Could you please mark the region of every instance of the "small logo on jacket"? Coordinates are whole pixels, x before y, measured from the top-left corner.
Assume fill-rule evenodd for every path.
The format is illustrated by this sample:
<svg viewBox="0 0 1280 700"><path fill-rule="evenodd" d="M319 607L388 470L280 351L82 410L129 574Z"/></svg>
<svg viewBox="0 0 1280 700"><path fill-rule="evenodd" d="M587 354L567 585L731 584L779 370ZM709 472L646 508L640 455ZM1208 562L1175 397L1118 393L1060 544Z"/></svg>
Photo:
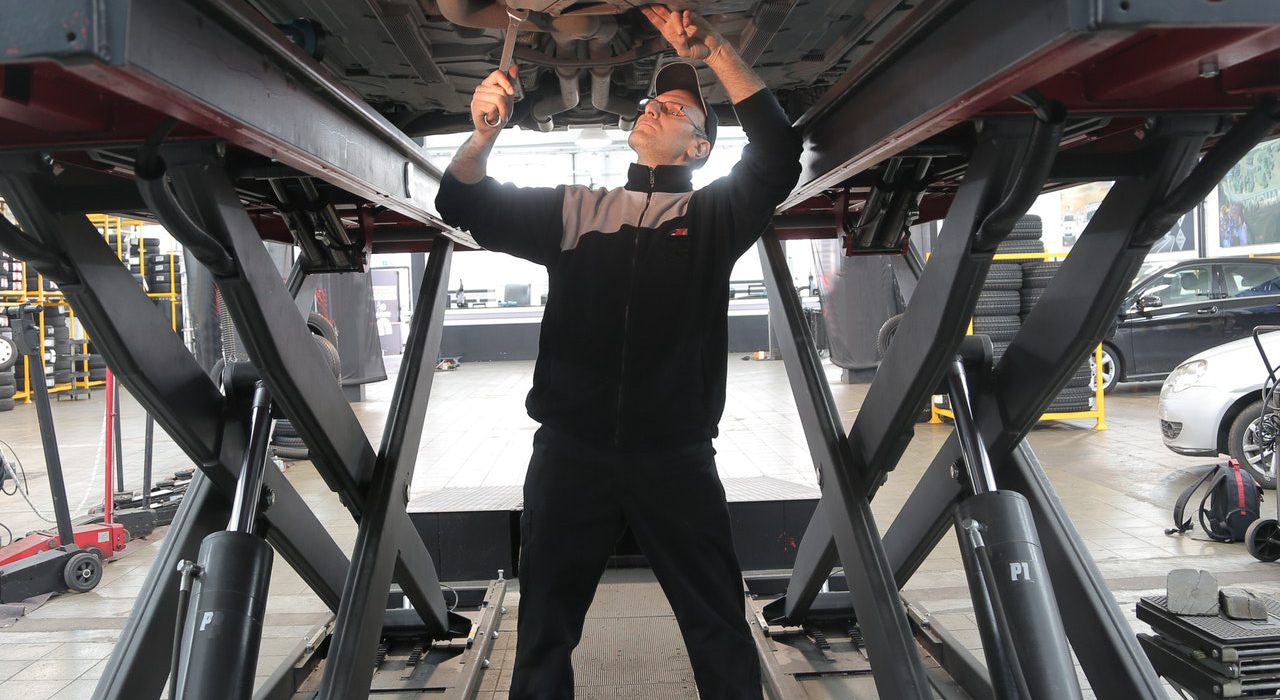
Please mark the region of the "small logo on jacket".
<svg viewBox="0 0 1280 700"><path fill-rule="evenodd" d="M679 228L676 228L671 231L669 235L671 237L686 237L688 234L688 229L683 227Z"/></svg>

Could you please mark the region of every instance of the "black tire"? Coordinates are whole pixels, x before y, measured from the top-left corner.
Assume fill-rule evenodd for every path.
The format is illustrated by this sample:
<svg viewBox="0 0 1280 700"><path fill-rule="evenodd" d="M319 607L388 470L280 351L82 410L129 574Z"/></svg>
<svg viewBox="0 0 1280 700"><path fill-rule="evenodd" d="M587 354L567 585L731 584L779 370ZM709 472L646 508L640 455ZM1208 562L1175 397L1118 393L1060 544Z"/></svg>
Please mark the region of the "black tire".
<svg viewBox="0 0 1280 700"><path fill-rule="evenodd" d="M72 372L69 370L55 370L53 373L53 377L55 385L62 384L69 384L72 380Z"/></svg>
<svg viewBox="0 0 1280 700"><path fill-rule="evenodd" d="M326 339L316 334L313 338L319 347L331 372L336 380L341 380L341 360L337 348L330 342Z"/></svg>
<svg viewBox="0 0 1280 700"><path fill-rule="evenodd" d="M291 422L285 419L278 419L273 434L273 439L292 437L299 437L296 429L292 426Z"/></svg>
<svg viewBox="0 0 1280 700"><path fill-rule="evenodd" d="M1043 228L1041 218L1037 215L1025 215L1017 221L1006 240L1039 240L1042 238Z"/></svg>
<svg viewBox="0 0 1280 700"><path fill-rule="evenodd" d="M1124 378L1124 361L1116 350L1110 346L1104 343L1103 348L1103 392L1110 392ZM1095 356L1091 350L1087 363L1090 368L1089 388L1093 389L1094 374L1093 365Z"/></svg>
<svg viewBox="0 0 1280 700"><path fill-rule="evenodd" d="M1024 320L1038 302L1043 294L1044 288L1024 288L1021 292L1020 299L1019 314Z"/></svg>
<svg viewBox="0 0 1280 700"><path fill-rule="evenodd" d="M326 318L321 314L312 312L308 316L306 322L308 327L312 333L327 340L333 345L335 349L338 347L338 335L335 326Z"/></svg>
<svg viewBox="0 0 1280 700"><path fill-rule="evenodd" d="M16 387L13 385L6 386L0 386L0 399L12 399L12 398L16 392Z"/></svg>
<svg viewBox="0 0 1280 700"><path fill-rule="evenodd" d="M1086 400L1082 400L1067 401L1060 399L1056 399L1046 408L1046 413L1071 413L1088 411L1092 409L1091 404Z"/></svg>
<svg viewBox="0 0 1280 700"><path fill-rule="evenodd" d="M1061 261L1046 261L1026 264L1023 268L1023 286L1027 289L1045 289L1061 267Z"/></svg>
<svg viewBox="0 0 1280 700"><path fill-rule="evenodd" d="M995 254L1002 254L1035 253L1044 253L1044 248L1043 243L1039 240L1011 240L1007 239L998 245Z"/></svg>
<svg viewBox="0 0 1280 700"><path fill-rule="evenodd" d="M304 460L309 459L309 449L303 448L272 446L272 450L277 458L289 460Z"/></svg>
<svg viewBox="0 0 1280 700"><path fill-rule="evenodd" d="M1091 410L1090 399L1094 398L1094 393L1086 387L1081 388L1068 388L1061 391L1050 403L1046 412L1074 412Z"/></svg>
<svg viewBox="0 0 1280 700"><path fill-rule="evenodd" d="M1009 342L993 342L993 362L998 363L1010 344Z"/></svg>
<svg viewBox="0 0 1280 700"><path fill-rule="evenodd" d="M1055 397L1055 401L1070 402L1074 402L1087 401L1094 397L1094 392L1087 387L1079 387L1075 388L1065 388Z"/></svg>
<svg viewBox="0 0 1280 700"><path fill-rule="evenodd" d="M78 593L87 593L97 587L102 580L102 559L98 553L85 551L70 555L63 570L63 581L68 590Z"/></svg>
<svg viewBox="0 0 1280 700"><path fill-rule="evenodd" d="M173 291L172 285L165 283L154 283L147 286L150 293L159 294L167 294Z"/></svg>
<svg viewBox="0 0 1280 700"><path fill-rule="evenodd" d="M903 317L903 314L898 314L888 318L878 331L876 342L876 348L878 357L885 358L891 342Z"/></svg>
<svg viewBox="0 0 1280 700"><path fill-rule="evenodd" d="M15 400L12 398L8 398L6 399L0 399L0 412L12 411L15 407Z"/></svg>
<svg viewBox="0 0 1280 700"><path fill-rule="evenodd" d="M1228 453L1239 462L1242 468L1249 472L1263 488L1272 489L1276 488L1276 476L1270 473L1267 464L1270 460L1271 450L1261 448L1253 442L1257 424L1261 417L1262 400L1258 399L1246 406L1235 418L1229 428L1227 442Z"/></svg>
<svg viewBox="0 0 1280 700"><path fill-rule="evenodd" d="M16 364L21 356L16 345L11 339L4 337L0 337L0 371L5 371L11 369Z"/></svg>
<svg viewBox="0 0 1280 700"><path fill-rule="evenodd" d="M1280 524L1274 519L1268 519L1259 518L1249 525L1246 531L1245 538L1247 549L1254 558L1263 562L1274 562L1280 559Z"/></svg>
<svg viewBox="0 0 1280 700"><path fill-rule="evenodd" d="M64 567L64 581L69 591L84 593L92 590L101 582L103 571L103 565L100 557L96 552L86 551L80 551L71 556Z"/></svg>
<svg viewBox="0 0 1280 700"><path fill-rule="evenodd" d="M1023 267L1015 263L995 263L990 266L983 288L987 290L1020 290L1023 285Z"/></svg>
<svg viewBox="0 0 1280 700"><path fill-rule="evenodd" d="M0 388L7 387L12 387L16 386L16 374L11 370L9 371L0 372Z"/></svg>
<svg viewBox="0 0 1280 700"><path fill-rule="evenodd" d="M974 316L1010 316L1017 315L1020 305L1020 297L1018 292L1001 290L984 291L979 294L974 311Z"/></svg>
<svg viewBox="0 0 1280 700"><path fill-rule="evenodd" d="M988 335L993 343L1011 341L1021 328L1021 319L1015 315L1008 316L976 316L973 320L973 331L974 335L983 334Z"/></svg>
<svg viewBox="0 0 1280 700"><path fill-rule="evenodd" d="M1093 375L1089 363L1084 363L1078 368L1065 385L1065 389L1087 389L1092 393L1091 380Z"/></svg>

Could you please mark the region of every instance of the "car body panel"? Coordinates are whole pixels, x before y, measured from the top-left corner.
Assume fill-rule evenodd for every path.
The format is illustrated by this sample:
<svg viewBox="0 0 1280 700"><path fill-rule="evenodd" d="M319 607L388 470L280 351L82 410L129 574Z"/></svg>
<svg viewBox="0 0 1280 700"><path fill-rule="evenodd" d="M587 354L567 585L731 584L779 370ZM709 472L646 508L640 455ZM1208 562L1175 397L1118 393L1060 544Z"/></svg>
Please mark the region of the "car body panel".
<svg viewBox="0 0 1280 700"><path fill-rule="evenodd" d="M1247 338L1256 325L1280 325L1280 261L1234 257L1228 258L1183 260L1161 269L1134 284L1123 302L1116 329L1107 341L1116 348L1122 367L1121 381L1161 379L1189 357L1227 341ZM1150 308L1139 307L1139 298L1158 296L1163 305Z"/></svg>
<svg viewBox="0 0 1280 700"><path fill-rule="evenodd" d="M1158 413L1160 420L1181 424L1181 431L1176 437L1162 436L1165 446L1176 453L1188 455L1217 455L1226 450L1222 438L1237 412L1242 399L1252 400L1260 394L1267 372L1252 336L1223 344L1188 358L1182 365L1198 361L1205 361L1205 371L1196 384L1175 393L1167 380L1161 391ZM1280 362L1280 331L1263 335L1261 339L1272 363Z"/></svg>

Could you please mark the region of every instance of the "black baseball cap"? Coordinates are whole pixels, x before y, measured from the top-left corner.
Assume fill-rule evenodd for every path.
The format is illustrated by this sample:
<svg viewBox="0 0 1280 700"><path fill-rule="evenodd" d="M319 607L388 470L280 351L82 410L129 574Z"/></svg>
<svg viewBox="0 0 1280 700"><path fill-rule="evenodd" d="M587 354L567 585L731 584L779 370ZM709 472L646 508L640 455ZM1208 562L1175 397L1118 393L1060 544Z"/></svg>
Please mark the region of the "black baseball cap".
<svg viewBox="0 0 1280 700"><path fill-rule="evenodd" d="M693 94L697 99L700 107L706 116L705 124L703 131L712 147L716 138L717 120L716 115L706 102L701 89L696 68L692 63L685 61L672 61L660 68L654 80L655 95L672 90L685 90Z"/></svg>

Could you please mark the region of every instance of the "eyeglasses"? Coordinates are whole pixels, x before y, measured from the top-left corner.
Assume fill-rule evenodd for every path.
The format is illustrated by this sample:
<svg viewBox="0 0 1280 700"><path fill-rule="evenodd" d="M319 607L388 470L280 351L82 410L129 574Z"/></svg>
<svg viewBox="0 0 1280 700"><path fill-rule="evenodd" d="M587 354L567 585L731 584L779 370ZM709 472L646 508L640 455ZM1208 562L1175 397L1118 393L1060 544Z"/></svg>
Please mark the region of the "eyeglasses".
<svg viewBox="0 0 1280 700"><path fill-rule="evenodd" d="M650 98L639 101L638 105L638 109L640 113L647 112L649 104L656 104L660 108L662 112L670 116L681 117L685 118L693 126L695 133L704 138L706 138L704 128L697 125L686 111L687 106L681 103L673 101L661 100L654 98Z"/></svg>

